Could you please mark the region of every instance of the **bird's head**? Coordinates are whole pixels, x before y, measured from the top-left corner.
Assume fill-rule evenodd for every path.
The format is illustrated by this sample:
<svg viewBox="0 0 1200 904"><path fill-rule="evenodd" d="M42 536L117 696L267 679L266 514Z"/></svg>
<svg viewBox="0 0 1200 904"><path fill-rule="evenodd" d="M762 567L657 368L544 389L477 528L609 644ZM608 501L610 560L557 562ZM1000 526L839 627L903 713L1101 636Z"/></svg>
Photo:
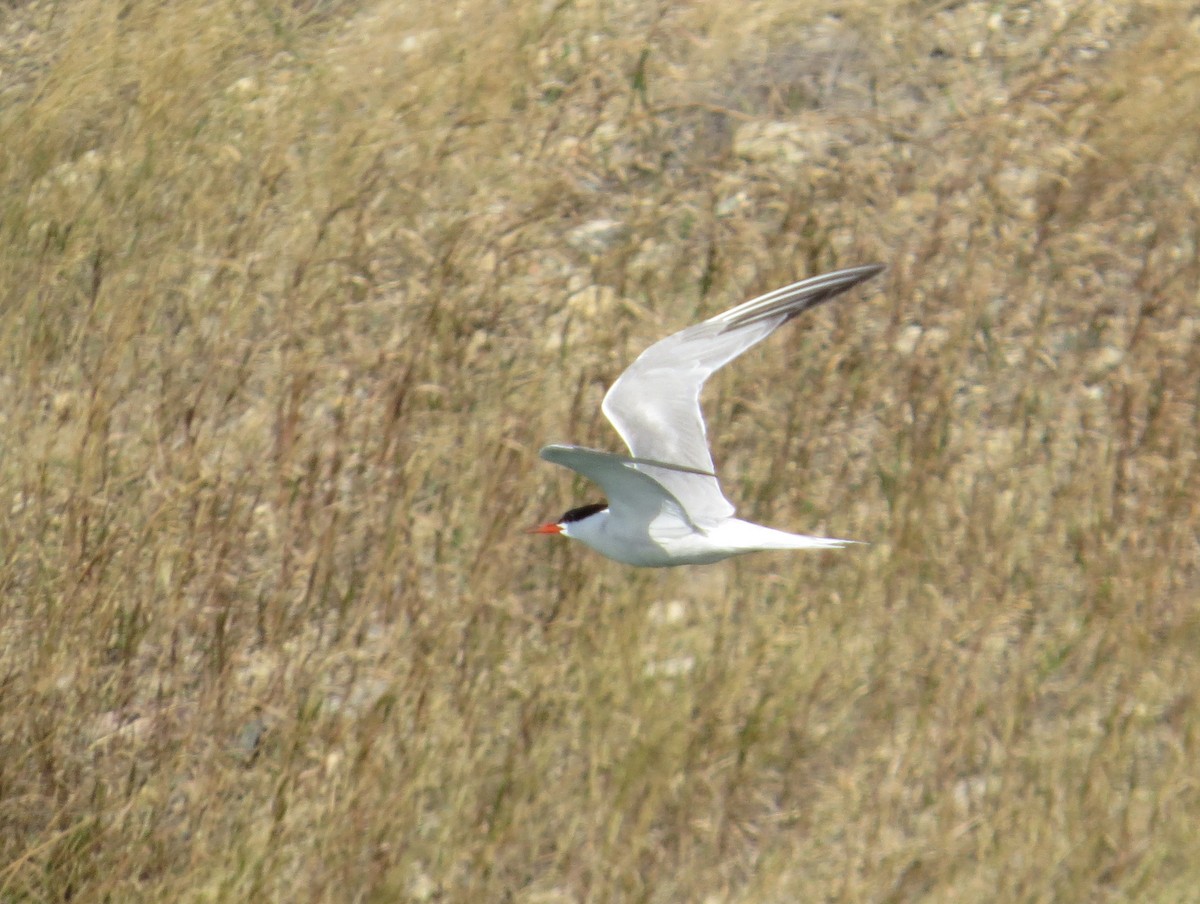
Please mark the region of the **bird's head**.
<svg viewBox="0 0 1200 904"><path fill-rule="evenodd" d="M588 519L608 509L608 504L604 502L599 502L571 509L564 513L557 521L544 524L529 530L528 533L535 534L561 534L568 537L572 536L572 527L578 525Z"/></svg>

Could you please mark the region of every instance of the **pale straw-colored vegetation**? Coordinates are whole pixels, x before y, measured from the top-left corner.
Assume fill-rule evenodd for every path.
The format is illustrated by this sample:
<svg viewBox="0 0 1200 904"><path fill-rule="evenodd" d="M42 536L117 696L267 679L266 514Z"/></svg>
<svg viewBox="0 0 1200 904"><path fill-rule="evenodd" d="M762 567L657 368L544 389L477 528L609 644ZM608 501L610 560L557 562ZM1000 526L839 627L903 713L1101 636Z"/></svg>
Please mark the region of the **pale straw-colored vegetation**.
<svg viewBox="0 0 1200 904"><path fill-rule="evenodd" d="M1200 22L1186 2L633 2L629 0L254 3L243 0L14 0L0 15L0 902L580 902L1186 902L1200 899ZM821 271L878 260L885 275L784 330L714 380L706 397L717 464L742 515L782 528L869 541L837 554L764 554L704 568L642 573L520 530L595 497L593 489L535 457L548 440L619 448L598 407L605 387L649 341L764 290Z"/></svg>

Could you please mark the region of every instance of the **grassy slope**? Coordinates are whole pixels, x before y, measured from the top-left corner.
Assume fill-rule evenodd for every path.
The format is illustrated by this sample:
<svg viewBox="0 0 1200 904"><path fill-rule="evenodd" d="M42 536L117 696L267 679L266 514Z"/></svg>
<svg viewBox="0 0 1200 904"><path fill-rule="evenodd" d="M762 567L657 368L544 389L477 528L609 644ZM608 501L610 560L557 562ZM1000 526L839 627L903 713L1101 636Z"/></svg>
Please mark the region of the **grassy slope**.
<svg viewBox="0 0 1200 904"><path fill-rule="evenodd" d="M0 71L0 901L153 901L1185 901L1199 888L1200 458L1199 35L1185 3L1069 4L808 4L462 3L440 15L419 4L263 4L37 2L6 9ZM675 573L642 574L515 531L587 498L589 490L534 458L543 440L615 443L597 410L604 387L648 340L759 291L821 269L874 260L890 264L883 279L789 329L713 383L707 402L726 488L751 518L872 543L835 555L765 556Z"/></svg>

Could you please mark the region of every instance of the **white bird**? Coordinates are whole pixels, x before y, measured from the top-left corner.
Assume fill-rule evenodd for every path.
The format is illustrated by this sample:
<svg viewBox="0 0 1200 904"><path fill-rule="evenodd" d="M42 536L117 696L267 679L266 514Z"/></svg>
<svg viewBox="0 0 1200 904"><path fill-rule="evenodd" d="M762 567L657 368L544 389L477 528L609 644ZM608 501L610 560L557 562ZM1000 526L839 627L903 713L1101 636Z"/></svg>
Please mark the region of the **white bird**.
<svg viewBox="0 0 1200 904"><path fill-rule="evenodd" d="M617 379L605 396L601 409L629 448L629 456L558 443L541 448L540 457L573 470L600 485L609 501L571 509L556 521L532 529L531 533L558 534L580 541L609 558L634 566L655 567L711 563L742 553L777 549L839 548L853 541L813 537L780 531L734 517L735 507L723 496L709 450L699 396L707 377L804 311L833 298L884 270L881 265L872 264L841 270L794 283L751 300L653 344Z"/></svg>

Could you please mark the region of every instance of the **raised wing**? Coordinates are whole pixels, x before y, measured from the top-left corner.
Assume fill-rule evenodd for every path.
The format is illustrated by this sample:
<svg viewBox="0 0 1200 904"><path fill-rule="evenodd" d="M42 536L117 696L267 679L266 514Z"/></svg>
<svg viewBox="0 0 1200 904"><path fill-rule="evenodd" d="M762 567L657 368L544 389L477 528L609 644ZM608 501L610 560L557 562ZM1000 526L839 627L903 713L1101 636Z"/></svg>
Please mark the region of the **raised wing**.
<svg viewBox="0 0 1200 904"><path fill-rule="evenodd" d="M685 524L692 525L692 521L678 499L657 480L639 468L638 460L630 457L574 445L552 444L542 448L539 454L545 460L571 469L593 481L603 489L611 512L629 526L649 524L664 513L673 515ZM676 468L660 464L656 469L665 472L678 472ZM687 469L692 476L700 475Z"/></svg>
<svg viewBox="0 0 1200 904"><path fill-rule="evenodd" d="M789 285L746 302L715 317L671 335L646 349L609 389L601 408L636 458L672 463L675 467L636 463L637 470L645 472L683 504L691 520L703 523L728 518L736 510L724 496L714 472L699 396L708 377L797 315L844 292L885 269L873 264L836 271Z"/></svg>

